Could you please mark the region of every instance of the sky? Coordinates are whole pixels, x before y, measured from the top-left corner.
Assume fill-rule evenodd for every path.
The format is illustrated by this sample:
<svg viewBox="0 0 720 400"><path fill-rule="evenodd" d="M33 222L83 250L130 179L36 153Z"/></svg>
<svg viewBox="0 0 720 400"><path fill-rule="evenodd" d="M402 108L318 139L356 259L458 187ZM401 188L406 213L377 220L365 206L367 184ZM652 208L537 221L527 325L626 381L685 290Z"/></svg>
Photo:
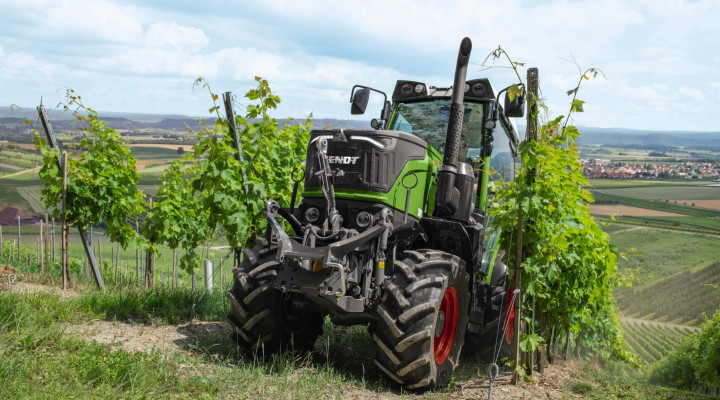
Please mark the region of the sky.
<svg viewBox="0 0 720 400"><path fill-rule="evenodd" d="M596 68L603 72L595 79L583 80L577 97L585 102L584 113L573 114L575 125L669 131L720 131L717 108L720 101L720 0L405 0L327 1L321 0L207 1L0 0L0 107L15 104L31 109L42 101L46 106L55 106L64 99L65 88L73 88L90 108L102 111L208 116L212 101L206 90L192 85L198 76L206 77L213 92L233 91L240 107L249 102L241 96L255 86L254 76L266 78L282 102L272 116L350 119L350 89L359 83L391 94L397 79L416 80L440 87L452 85L459 43L466 35L474 42L467 79L488 77L497 90L517 82L517 78L504 59L482 65L487 56L500 45L520 66L519 73L524 81L527 67L538 67L542 94L552 117L568 114L571 98L565 93L576 86L584 69ZM381 96L372 96L365 119L379 117Z"/></svg>

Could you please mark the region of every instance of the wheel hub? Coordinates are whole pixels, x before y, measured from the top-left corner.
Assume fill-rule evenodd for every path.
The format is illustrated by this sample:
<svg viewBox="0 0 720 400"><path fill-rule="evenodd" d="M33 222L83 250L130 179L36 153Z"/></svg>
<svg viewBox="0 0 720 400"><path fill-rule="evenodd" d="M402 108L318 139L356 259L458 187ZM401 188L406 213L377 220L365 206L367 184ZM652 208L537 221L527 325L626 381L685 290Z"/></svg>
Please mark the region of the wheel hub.
<svg viewBox="0 0 720 400"><path fill-rule="evenodd" d="M442 298L436 322L435 335L433 345L435 362L439 365L444 363L448 357L452 348L454 341L458 322L459 304L458 294L455 288L451 286L445 292Z"/></svg>

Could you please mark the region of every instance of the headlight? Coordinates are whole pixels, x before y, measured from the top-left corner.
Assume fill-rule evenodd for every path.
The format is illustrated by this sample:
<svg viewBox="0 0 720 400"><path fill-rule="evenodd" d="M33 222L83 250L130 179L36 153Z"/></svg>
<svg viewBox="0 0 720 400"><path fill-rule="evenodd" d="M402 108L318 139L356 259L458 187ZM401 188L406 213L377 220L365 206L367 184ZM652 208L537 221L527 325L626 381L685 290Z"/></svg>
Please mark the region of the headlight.
<svg viewBox="0 0 720 400"><path fill-rule="evenodd" d="M411 94L413 90L413 86L411 84L407 83L403 85L401 90L403 95L406 96Z"/></svg>
<svg viewBox="0 0 720 400"><path fill-rule="evenodd" d="M361 211L361 212L357 214L356 219L355 221L357 226L360 228L367 228L372 223L373 219L372 215L369 212L365 211Z"/></svg>

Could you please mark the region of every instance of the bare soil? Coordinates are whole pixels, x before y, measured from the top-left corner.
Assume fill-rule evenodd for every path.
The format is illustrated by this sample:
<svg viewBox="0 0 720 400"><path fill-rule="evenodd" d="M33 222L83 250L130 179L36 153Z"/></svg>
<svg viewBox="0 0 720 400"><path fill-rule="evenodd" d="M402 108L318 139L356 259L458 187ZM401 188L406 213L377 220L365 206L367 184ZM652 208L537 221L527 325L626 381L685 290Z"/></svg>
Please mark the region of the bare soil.
<svg viewBox="0 0 720 400"><path fill-rule="evenodd" d="M175 150L179 147L181 147L187 152L192 151L193 147L193 145L174 144L148 144L138 143L134 143L129 146L132 147L147 147L166 148Z"/></svg>
<svg viewBox="0 0 720 400"><path fill-rule="evenodd" d="M110 321L96 320L80 325L68 325L67 332L99 343L108 344L117 349L122 349L129 352L149 352L156 350L163 352L181 351L192 354L197 348L196 346L199 341L214 343L230 342L230 337L233 331L227 322L198 322L189 324L171 325L140 324L129 321Z"/></svg>
<svg viewBox="0 0 720 400"><path fill-rule="evenodd" d="M689 205L694 203L695 207L716 210L720 210L720 199L712 199L708 200L676 200L680 203L686 203Z"/></svg>
<svg viewBox="0 0 720 400"><path fill-rule="evenodd" d="M85 324L68 326L68 333L131 352L150 352L156 350L162 352L180 351L192 355L198 350L198 343L216 343L220 346L230 345L233 329L227 322L199 322L190 324L170 325L138 324L130 322L110 321L92 321ZM512 399L556 399L568 396L565 388L570 381L581 378L581 365L574 361L556 361L556 363L548 366L543 374L535 373L535 382L527 382L523 380L516 386L510 384L511 376L509 372L502 373L493 381L492 398L497 400ZM489 380L486 374L479 378L456 381L455 389L443 394L438 398L451 399L475 399L488 397ZM421 398L423 394L399 394L389 391L379 393L358 387L354 387L342 393L342 399L394 399ZM483 371L487 368L482 364Z"/></svg>
<svg viewBox="0 0 720 400"><path fill-rule="evenodd" d="M674 213L628 206L622 205L590 205L590 210L591 214L600 215L630 216L654 216L663 217L686 216L686 215Z"/></svg>

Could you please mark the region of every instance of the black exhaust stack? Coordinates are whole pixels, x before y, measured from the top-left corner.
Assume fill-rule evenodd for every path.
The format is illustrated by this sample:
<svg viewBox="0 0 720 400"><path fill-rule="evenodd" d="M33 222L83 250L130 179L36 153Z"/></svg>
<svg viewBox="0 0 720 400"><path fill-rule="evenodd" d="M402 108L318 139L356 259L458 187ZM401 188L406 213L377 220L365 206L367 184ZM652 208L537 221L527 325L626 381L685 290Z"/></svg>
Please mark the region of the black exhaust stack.
<svg viewBox="0 0 720 400"><path fill-rule="evenodd" d="M464 112L464 94L467 70L472 44L470 39L466 37L462 40L459 50L455 74L446 142L443 163L438 172L438 188L436 194L434 214L439 217L450 218L455 217L460 201L460 194L455 183L457 172L457 165Z"/></svg>

